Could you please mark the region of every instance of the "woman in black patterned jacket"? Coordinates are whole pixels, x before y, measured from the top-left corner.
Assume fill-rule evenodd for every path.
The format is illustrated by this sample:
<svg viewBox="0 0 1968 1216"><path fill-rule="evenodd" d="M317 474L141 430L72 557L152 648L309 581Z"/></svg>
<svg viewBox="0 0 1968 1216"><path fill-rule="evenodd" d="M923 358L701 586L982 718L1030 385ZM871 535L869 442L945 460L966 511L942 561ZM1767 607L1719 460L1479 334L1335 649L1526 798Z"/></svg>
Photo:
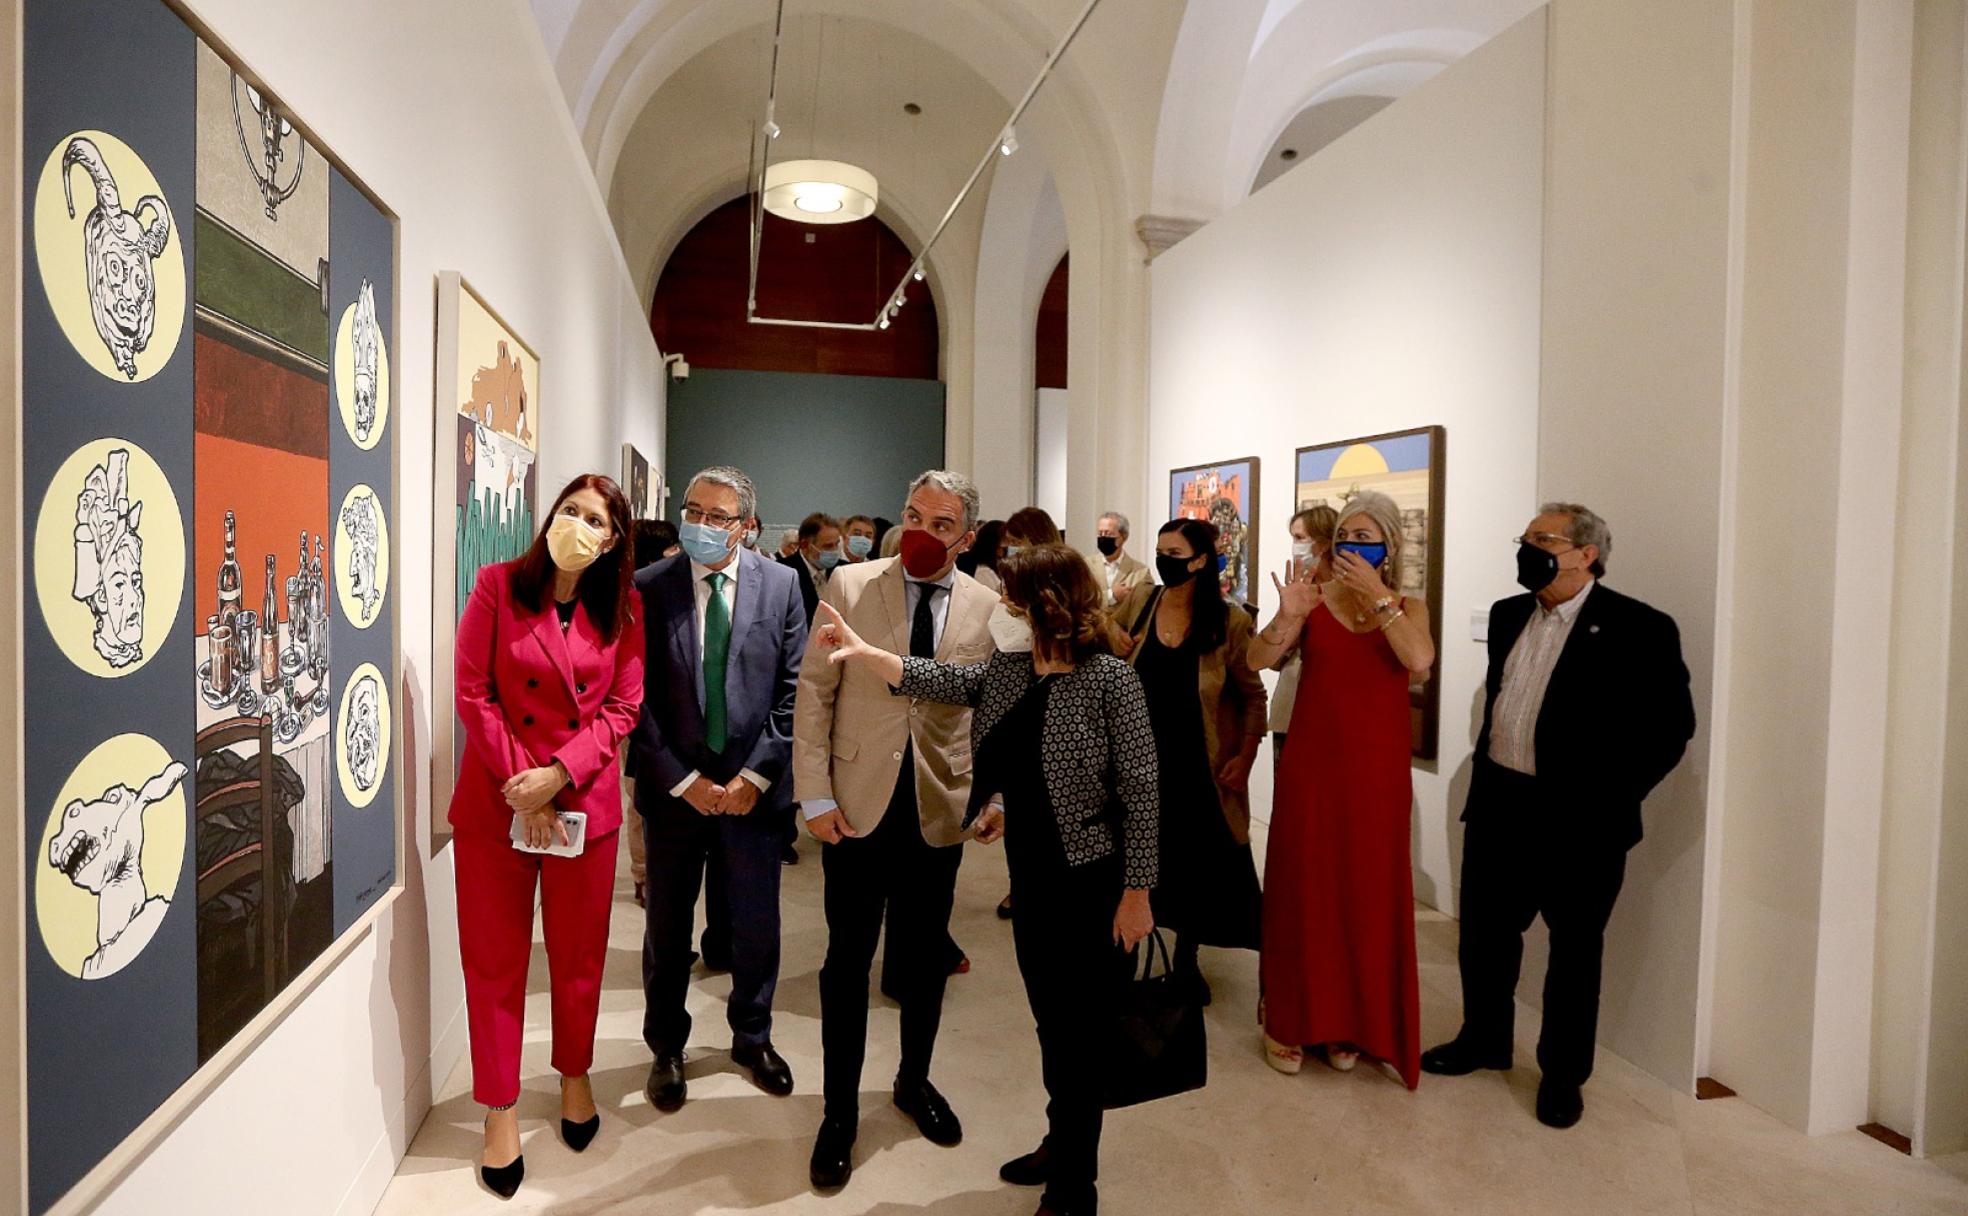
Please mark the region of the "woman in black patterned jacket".
<svg viewBox="0 0 1968 1216"><path fill-rule="evenodd" d="M1038 1031L1049 1103L1047 1136L1035 1151L1003 1165L1000 1177L1019 1185L1045 1185L1040 1216L1076 1216L1095 1212L1098 1147L1103 1111L1097 1060L1100 1034L1108 1033L1116 990L1129 972L1126 953L1154 928L1148 894L1158 881L1158 768L1145 699L1136 673L1106 649L1098 588L1083 557L1062 545L1023 550L999 564L1004 599L990 623L999 651L985 664L959 666L895 655L865 643L825 604L814 634L816 648L833 662L865 662L901 695L973 707L974 780L967 822L976 821L991 796L1003 794L1014 905L1014 943ZM986 819L980 840L1003 830Z"/></svg>

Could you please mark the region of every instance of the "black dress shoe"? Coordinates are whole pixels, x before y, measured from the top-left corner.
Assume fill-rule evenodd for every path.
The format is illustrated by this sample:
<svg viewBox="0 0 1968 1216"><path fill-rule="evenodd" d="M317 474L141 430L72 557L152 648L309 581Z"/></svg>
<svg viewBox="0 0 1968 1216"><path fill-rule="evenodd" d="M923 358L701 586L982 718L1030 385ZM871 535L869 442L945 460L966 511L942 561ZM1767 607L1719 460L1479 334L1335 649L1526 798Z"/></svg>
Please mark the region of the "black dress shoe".
<svg viewBox="0 0 1968 1216"><path fill-rule="evenodd" d="M769 1042L751 1047L733 1046L730 1057L734 1063L750 1072L753 1082L762 1090L774 1096L788 1096L794 1091L794 1079L789 1066Z"/></svg>
<svg viewBox="0 0 1968 1216"><path fill-rule="evenodd" d="M846 1185L853 1171L852 1150L857 1134L856 1126L843 1120L829 1118L824 1120L817 1136L810 1162L810 1181L815 1188L829 1191L838 1189Z"/></svg>
<svg viewBox="0 0 1968 1216"><path fill-rule="evenodd" d="M499 1167L481 1166L479 1170L480 1179L486 1187L503 1199L511 1199L519 1188L524 1176L524 1160L522 1154L507 1165Z"/></svg>
<svg viewBox="0 0 1968 1216"><path fill-rule="evenodd" d="M1580 1121L1583 1111L1581 1087L1561 1083L1546 1078L1540 1081L1536 1102L1536 1116L1543 1125L1558 1129L1569 1129Z"/></svg>
<svg viewBox="0 0 1968 1216"><path fill-rule="evenodd" d="M961 1142L963 1134L960 1122L943 1097L927 1080L905 1083L898 1079L894 1094L894 1102L898 1109L912 1118L925 1138L940 1146L953 1147Z"/></svg>
<svg viewBox="0 0 1968 1216"><path fill-rule="evenodd" d="M560 1122L562 1137L567 1146L577 1153L584 1151L592 1142L598 1133L601 1121L598 1113L589 1119L578 1123L563 1117Z"/></svg>
<svg viewBox="0 0 1968 1216"><path fill-rule="evenodd" d="M663 1053L657 1055L652 1065L644 1092L655 1108L664 1112L673 1112L679 1109L685 1101L687 1088L684 1069L684 1056L680 1053Z"/></svg>
<svg viewBox="0 0 1968 1216"><path fill-rule="evenodd" d="M1052 1162L1049 1151L1043 1144L1034 1151L1004 1163L999 1169L999 1178L1008 1184L1027 1187L1044 1185L1050 1179Z"/></svg>
<svg viewBox="0 0 1968 1216"><path fill-rule="evenodd" d="M1463 1040L1458 1038L1425 1051L1420 1060L1422 1071L1435 1075L1448 1076L1461 1076L1480 1070L1508 1071L1513 1065L1513 1059L1508 1050L1499 1055L1481 1053Z"/></svg>

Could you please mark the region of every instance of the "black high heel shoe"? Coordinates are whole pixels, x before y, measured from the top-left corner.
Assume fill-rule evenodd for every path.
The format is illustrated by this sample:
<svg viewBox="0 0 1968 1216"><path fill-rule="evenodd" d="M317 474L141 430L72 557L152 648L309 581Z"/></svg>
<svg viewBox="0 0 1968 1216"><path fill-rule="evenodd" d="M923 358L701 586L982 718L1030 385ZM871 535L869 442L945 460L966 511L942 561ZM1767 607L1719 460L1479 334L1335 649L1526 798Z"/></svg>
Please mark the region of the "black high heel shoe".
<svg viewBox="0 0 1968 1216"><path fill-rule="evenodd" d="M601 1120L598 1112L585 1121L577 1123L564 1117L560 1121L562 1139L570 1149L577 1153L584 1151L593 1141L598 1133ZM564 1093L565 1084L564 1079L561 1085Z"/></svg>
<svg viewBox="0 0 1968 1216"><path fill-rule="evenodd" d="M497 1167L481 1165L479 1169L479 1177L486 1187L503 1199L510 1200L519 1188L524 1177L525 1168L523 1152L506 1165ZM495 1108L509 1111L513 1107Z"/></svg>

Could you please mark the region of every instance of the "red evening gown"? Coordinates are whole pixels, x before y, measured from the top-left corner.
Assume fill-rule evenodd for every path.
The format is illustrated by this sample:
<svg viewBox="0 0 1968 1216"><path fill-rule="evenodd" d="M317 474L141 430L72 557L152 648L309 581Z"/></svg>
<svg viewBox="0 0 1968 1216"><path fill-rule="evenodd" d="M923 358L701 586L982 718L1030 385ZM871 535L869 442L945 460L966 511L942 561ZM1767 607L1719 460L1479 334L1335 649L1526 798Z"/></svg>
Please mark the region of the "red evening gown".
<svg viewBox="0 0 1968 1216"><path fill-rule="evenodd" d="M1393 1064L1411 1090L1419 1080L1420 1027L1410 848L1411 803L1409 677L1378 629L1354 634L1323 605L1309 618L1302 642L1302 675L1277 780L1265 869L1261 971L1266 1033L1285 1045L1351 1043L1367 1056Z"/></svg>

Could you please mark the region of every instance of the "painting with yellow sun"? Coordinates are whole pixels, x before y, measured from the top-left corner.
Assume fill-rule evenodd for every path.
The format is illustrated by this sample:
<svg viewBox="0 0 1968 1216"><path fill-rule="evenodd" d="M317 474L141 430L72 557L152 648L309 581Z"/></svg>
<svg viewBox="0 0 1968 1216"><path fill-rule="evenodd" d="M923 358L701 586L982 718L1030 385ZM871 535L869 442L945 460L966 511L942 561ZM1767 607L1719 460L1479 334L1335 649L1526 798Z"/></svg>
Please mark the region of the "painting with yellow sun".
<svg viewBox="0 0 1968 1216"><path fill-rule="evenodd" d="M1346 499L1362 491L1376 491L1392 497L1402 514L1402 594L1425 599L1438 632L1441 619L1444 428L1427 427L1298 449L1295 462L1297 511L1327 505L1344 515ZM1437 748L1439 703L1438 682L1423 679L1410 687L1414 757L1433 760Z"/></svg>

